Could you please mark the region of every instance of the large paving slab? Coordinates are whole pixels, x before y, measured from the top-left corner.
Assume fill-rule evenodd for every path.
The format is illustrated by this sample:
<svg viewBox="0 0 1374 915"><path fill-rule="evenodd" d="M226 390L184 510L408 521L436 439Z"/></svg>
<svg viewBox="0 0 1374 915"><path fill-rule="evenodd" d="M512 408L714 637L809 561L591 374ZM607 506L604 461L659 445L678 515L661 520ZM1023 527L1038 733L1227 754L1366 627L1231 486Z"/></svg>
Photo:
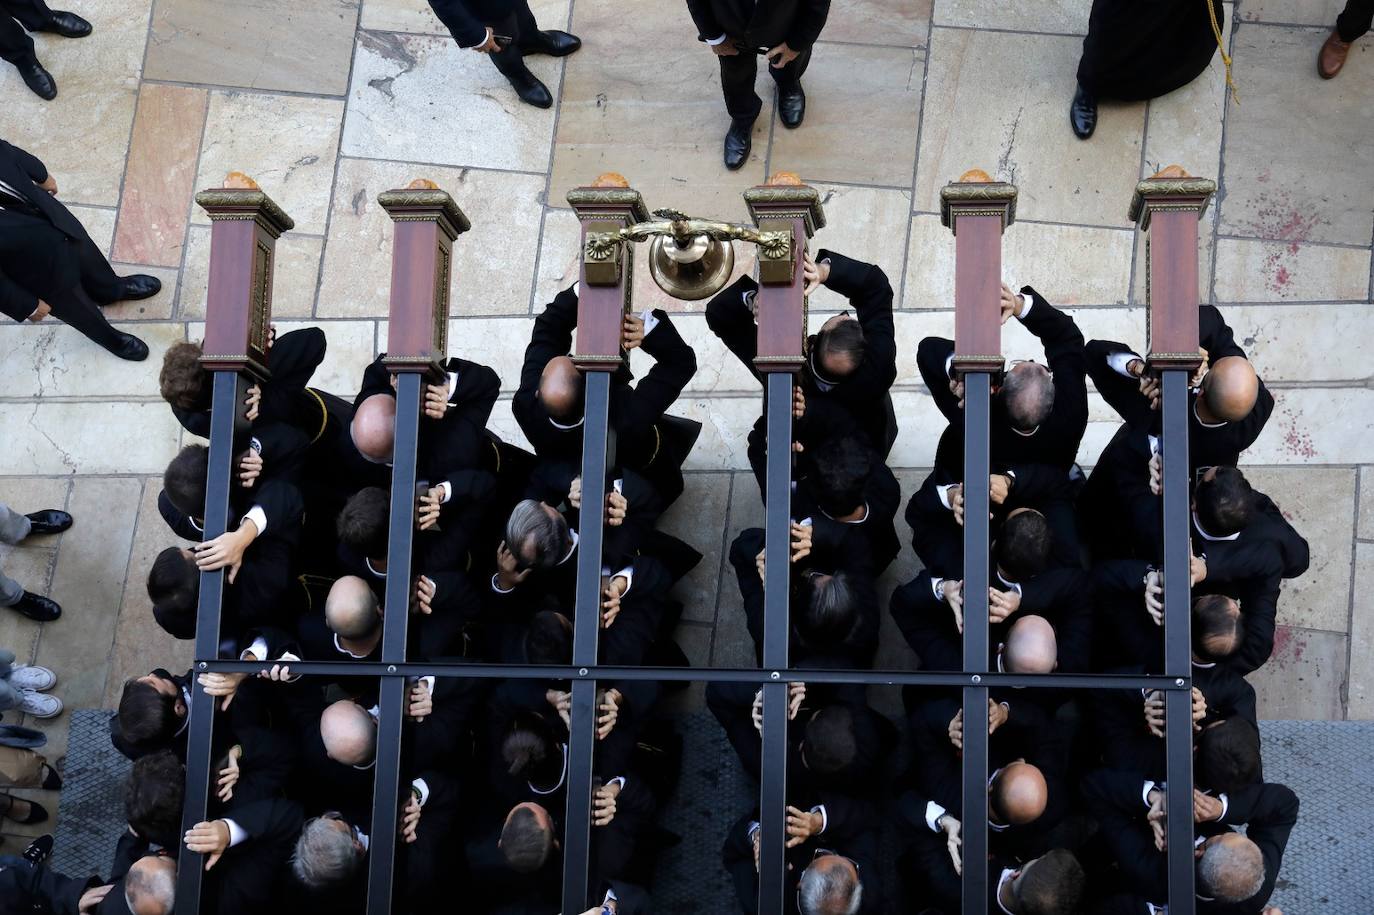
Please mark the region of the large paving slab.
<svg viewBox="0 0 1374 915"><path fill-rule="evenodd" d="M316 314L320 317L385 316L389 299L393 222L375 200L381 191L405 186L416 177L428 178L450 193L471 221L473 228L454 243L450 315L457 316L528 313L531 283L537 251L540 214L539 199L545 179L529 175L344 158L340 165L324 258L323 279Z"/></svg>
<svg viewBox="0 0 1374 915"><path fill-rule="evenodd" d="M1122 225L1126 203L1139 175L1145 119L1145 104L1101 104L1096 134L1087 142L1076 139L1067 123L1067 109L1074 90L1073 76L1081 44L1078 38L936 28L931 41L915 198L918 211L939 213L939 189L973 167L1019 186L1017 218L1113 227Z"/></svg>
<svg viewBox="0 0 1374 915"><path fill-rule="evenodd" d="M700 473L685 475L685 491L662 517L659 528L680 538L702 553L703 559L677 586L676 591L684 605L683 619L714 625L717 606L717 592L723 565L728 565L727 554L729 544L725 540L725 533L712 537L702 535L722 527L721 520L728 517L732 498L732 473Z"/></svg>
<svg viewBox="0 0 1374 915"><path fill-rule="evenodd" d="M13 372L12 382L5 390L5 397L30 397L34 398L75 397L125 398L158 396L158 375L163 355L168 347L185 339L183 324L147 323L132 329L150 346L150 357L144 361L131 364L100 351L92 354L80 333L59 322L48 320L38 325L7 323L0 325L0 363L25 370Z"/></svg>
<svg viewBox="0 0 1374 915"><path fill-rule="evenodd" d="M1348 640L1346 634L1304 629L1281 625L1276 629L1274 653L1265 665L1247 678L1256 690L1261 718L1339 720L1343 718L1343 697L1346 683Z"/></svg>
<svg viewBox="0 0 1374 915"><path fill-rule="evenodd" d="M364 31L360 34L353 69L342 149L345 155L444 164L544 172L548 167L555 112L523 104L507 81L484 55L458 48L450 38ZM529 69L557 94L562 61L546 57L529 57Z"/></svg>
<svg viewBox="0 0 1374 915"><path fill-rule="evenodd" d="M271 0L243 0L230 4L206 0L157 0L152 18L145 75L149 78L225 86L340 96L344 94L361 0L294 0L285 4Z"/></svg>
<svg viewBox="0 0 1374 915"><path fill-rule="evenodd" d="M274 319L310 317L314 311L324 239L288 233L277 240L274 259L272 312ZM177 317L183 320L204 320L208 285L211 228L207 226L192 225L188 231L185 263L182 279L183 285Z"/></svg>
<svg viewBox="0 0 1374 915"><path fill-rule="evenodd" d="M1215 302L1318 301L1363 301L1369 297L1370 250L1366 248L1331 246L1307 243L1299 239L1269 241L1220 237L1217 242L1216 259Z"/></svg>
<svg viewBox="0 0 1374 915"><path fill-rule="evenodd" d="M1354 719L1374 719L1374 615L1364 597L1374 588L1374 543L1360 542L1355 545L1355 570L1354 597L1350 622L1350 658L1348 696L1348 717Z"/></svg>
<svg viewBox="0 0 1374 915"><path fill-rule="evenodd" d="M1275 392L1275 410L1260 437L1246 453L1247 464L1314 464L1328 463L1353 464L1367 459L1369 438L1374 432L1374 397L1370 391L1360 388L1286 388Z"/></svg>
<svg viewBox="0 0 1374 915"><path fill-rule="evenodd" d="M426 0L363 0L360 27L369 30L383 30L448 36L447 29L434 13ZM541 29L565 29L571 0L532 0L529 5Z"/></svg>
<svg viewBox="0 0 1374 915"><path fill-rule="evenodd" d="M940 0L935 9L935 24L971 28L1073 34L1086 34L1091 0L1042 0L1042 2L1005 4L996 0Z"/></svg>
<svg viewBox="0 0 1374 915"><path fill-rule="evenodd" d="M155 402L103 401L71 402L0 402L0 427L6 430L6 458L8 465L34 474L57 475L79 472L85 474L161 473L178 448L180 425L160 398Z"/></svg>
<svg viewBox="0 0 1374 915"><path fill-rule="evenodd" d="M1311 29L1242 24L1237 27L1234 41L1235 77L1245 94L1244 103L1229 111L1225 145L1225 195L1221 205L1222 233L1301 243L1335 243L1368 246L1374 226L1374 150L1367 141L1374 129L1374 107L1368 106L1366 90L1374 71L1374 54L1353 54L1339 79L1323 81L1316 72L1315 55L1325 34Z"/></svg>
<svg viewBox="0 0 1374 915"><path fill-rule="evenodd" d="M1334 26L1335 21L1346 4L1346 0L1243 0L1241 15L1242 21L1268 23Z"/></svg>
<svg viewBox="0 0 1374 915"><path fill-rule="evenodd" d="M820 38L820 42L840 42L907 47L923 47L927 39L934 0L848 0L838 11L834 7Z"/></svg>

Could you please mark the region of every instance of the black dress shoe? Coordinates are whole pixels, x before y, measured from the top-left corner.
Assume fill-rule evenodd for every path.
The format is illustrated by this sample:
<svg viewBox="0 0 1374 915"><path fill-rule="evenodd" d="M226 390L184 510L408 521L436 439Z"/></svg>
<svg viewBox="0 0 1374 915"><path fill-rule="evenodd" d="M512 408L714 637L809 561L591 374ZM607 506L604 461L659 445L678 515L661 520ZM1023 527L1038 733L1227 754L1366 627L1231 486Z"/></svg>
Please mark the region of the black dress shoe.
<svg viewBox="0 0 1374 915"><path fill-rule="evenodd" d="M36 865L44 863L51 855L54 844L54 839L52 835L43 835L32 840L23 853L23 858Z"/></svg>
<svg viewBox="0 0 1374 915"><path fill-rule="evenodd" d="M548 109L553 105L553 98L547 87L529 71L524 72L508 77L519 97L524 102L537 108Z"/></svg>
<svg viewBox="0 0 1374 915"><path fill-rule="evenodd" d="M14 604L10 608L35 621L44 622L55 620L61 616L61 607L50 598L25 591L20 600Z"/></svg>
<svg viewBox="0 0 1374 915"><path fill-rule="evenodd" d="M779 92L778 100L779 118L784 127L793 129L801 125L804 118L806 103L806 96L799 83L794 86Z"/></svg>
<svg viewBox="0 0 1374 915"><path fill-rule="evenodd" d="M57 88L54 78L39 62L35 61L30 64L16 65L20 75L25 84L36 94L46 100L53 100L57 94Z"/></svg>
<svg viewBox="0 0 1374 915"><path fill-rule="evenodd" d="M43 27L40 31L55 33L68 38L78 38L87 36L91 34L93 27L91 23L77 14L66 11L54 11L49 24Z"/></svg>
<svg viewBox="0 0 1374 915"><path fill-rule="evenodd" d="M30 536L37 536L58 534L70 528L73 523L73 517L68 513L61 510L50 509L26 514L31 523Z"/></svg>
<svg viewBox="0 0 1374 915"><path fill-rule="evenodd" d="M42 767L45 773L40 786L45 790L60 790L63 786L63 781L57 771L50 764L44 763Z"/></svg>
<svg viewBox="0 0 1374 915"><path fill-rule="evenodd" d="M149 354L148 346L137 337L126 333L116 332L118 338L117 342L107 347L110 352L122 359L130 361L144 361Z"/></svg>
<svg viewBox="0 0 1374 915"><path fill-rule="evenodd" d="M150 275L132 275L121 279L121 291L119 297L116 301L131 301L149 298L161 291L162 285L158 278Z"/></svg>
<svg viewBox="0 0 1374 915"><path fill-rule="evenodd" d="M537 32L530 40L521 42L521 51L526 54L542 54L558 57L570 55L581 47L581 40L576 36L564 31L551 30Z"/></svg>
<svg viewBox="0 0 1374 915"><path fill-rule="evenodd" d="M49 817L48 811L40 804L34 801L15 797L7 794L0 794L0 798L7 798L9 803L0 813L0 818L7 819L16 824L28 825L46 821ZM14 815L13 808L16 803L26 803L29 807L28 811L22 818Z"/></svg>
<svg viewBox="0 0 1374 915"><path fill-rule="evenodd" d="M725 137L724 144L724 163L729 170L737 170L744 165L751 153L753 120L734 119Z"/></svg>
<svg viewBox="0 0 1374 915"><path fill-rule="evenodd" d="M1081 139L1087 139L1093 134L1097 120L1097 104L1095 98L1079 84L1072 102L1070 112L1070 121L1074 134Z"/></svg>

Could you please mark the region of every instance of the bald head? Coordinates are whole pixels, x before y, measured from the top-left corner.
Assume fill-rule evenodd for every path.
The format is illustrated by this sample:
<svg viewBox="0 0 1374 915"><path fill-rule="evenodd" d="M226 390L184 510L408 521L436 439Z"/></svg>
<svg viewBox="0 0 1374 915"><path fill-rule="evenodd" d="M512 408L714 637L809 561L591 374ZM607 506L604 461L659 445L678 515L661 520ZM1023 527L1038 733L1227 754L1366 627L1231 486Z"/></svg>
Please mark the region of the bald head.
<svg viewBox="0 0 1374 915"><path fill-rule="evenodd" d="M375 632L381 619L378 600L370 587L362 578L355 576L344 576L334 582L326 599L325 614L328 627L339 636L348 639L360 639Z"/></svg>
<svg viewBox="0 0 1374 915"><path fill-rule="evenodd" d="M374 761L376 750L376 725L370 714L351 700L345 699L333 703L324 710L320 722L320 732L328 757L339 763L354 766L364 766Z"/></svg>
<svg viewBox="0 0 1374 915"><path fill-rule="evenodd" d="M1040 616L1030 615L1022 617L1013 624L1008 633L1003 648L1003 662L1007 672L1021 674L1045 674L1053 672L1057 666L1057 639L1053 628L1047 620Z"/></svg>
<svg viewBox="0 0 1374 915"><path fill-rule="evenodd" d="M1044 777L1038 768L1030 764L1018 761L1003 768L991 787L989 800L993 816L999 821L1008 825L1023 825L1033 822L1044 812L1047 802L1047 787Z"/></svg>
<svg viewBox="0 0 1374 915"><path fill-rule="evenodd" d="M1213 838L1206 843L1197 871L1199 893L1225 903L1238 903L1249 899L1262 890L1265 878L1264 860L1261 851L1253 841L1238 833L1228 832Z"/></svg>
<svg viewBox="0 0 1374 915"><path fill-rule="evenodd" d="M851 860L832 853L816 857L813 862L803 873L798 883L798 906L802 915L853 915L858 912L862 902L862 887L858 871Z"/></svg>
<svg viewBox="0 0 1374 915"><path fill-rule="evenodd" d="M539 398L548 414L553 418L560 421L574 420L582 413L583 399L583 378L570 357L560 356L549 360L540 377Z"/></svg>
<svg viewBox="0 0 1374 915"><path fill-rule="evenodd" d="M392 460L394 444L396 402L394 397L386 394L373 394L356 407L351 426L351 435L355 446L365 459L375 463L386 463Z"/></svg>
<svg viewBox="0 0 1374 915"><path fill-rule="evenodd" d="M1220 359L1211 365L1202 383L1202 394L1207 408L1217 419L1228 422L1237 422L1248 416L1255 404L1258 394L1259 380L1250 362L1242 356L1228 356Z"/></svg>
<svg viewBox="0 0 1374 915"><path fill-rule="evenodd" d="M130 868L125 878L125 902L133 915L168 915L172 912L175 897L176 864L173 858L149 855L138 860Z"/></svg>

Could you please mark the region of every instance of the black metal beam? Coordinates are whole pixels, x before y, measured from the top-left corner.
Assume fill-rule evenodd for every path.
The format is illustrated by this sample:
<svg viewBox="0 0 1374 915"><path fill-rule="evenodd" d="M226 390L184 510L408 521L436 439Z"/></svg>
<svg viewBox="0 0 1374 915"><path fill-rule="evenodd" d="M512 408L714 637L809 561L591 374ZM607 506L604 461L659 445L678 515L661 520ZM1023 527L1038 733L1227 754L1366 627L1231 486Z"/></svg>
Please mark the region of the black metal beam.
<svg viewBox="0 0 1374 915"><path fill-rule="evenodd" d="M609 421L611 377L609 372L593 371L585 372L585 402L582 463L582 507L579 513L573 656L574 666L592 668L597 663L601 612L605 506L608 489L608 473L614 462L615 440ZM595 751L596 681L582 678L572 682L566 809L563 844L563 911L578 913L586 909L589 890L590 833Z"/></svg>
<svg viewBox="0 0 1374 915"><path fill-rule="evenodd" d="M1173 369L1162 371L1162 424L1163 574L1165 625L1165 673L1174 678L1176 688L1165 694L1167 790L1166 796L1170 915L1192 915L1195 906L1193 842L1191 676L1191 476L1189 467L1188 370Z"/></svg>
<svg viewBox="0 0 1374 915"><path fill-rule="evenodd" d="M394 864L401 789L402 735L407 682L394 665L405 662L410 602L416 501L418 440L424 375L414 372L396 373L396 408L387 561L387 575L381 661L386 671L379 684L379 714L369 855L368 915L389 915L394 891Z"/></svg>
<svg viewBox="0 0 1374 915"><path fill-rule="evenodd" d="M763 667L771 672L762 687L763 701L762 757L760 797L759 915L781 915L784 903L788 740L788 682L780 673L789 666L790 529L791 519L792 425L793 375L779 372L767 374L765 403L767 452L765 478L765 585Z"/></svg>
<svg viewBox="0 0 1374 915"><path fill-rule="evenodd" d="M987 794L988 766L988 688L981 675L988 670L990 557L989 552L990 399L991 375L983 371L963 374L965 392L963 493L964 503L963 666L974 684L963 688L963 739L962 762L963 792L963 886L962 909L964 915L982 915L986 912L988 871L987 862L988 836Z"/></svg>
<svg viewBox="0 0 1374 915"><path fill-rule="evenodd" d="M246 426L242 408L249 380L235 372L219 371L213 374L211 428L206 485L204 540L212 539L228 530L236 431L241 425ZM216 701L197 684L192 684L188 723L187 772L182 824L184 832L206 819L213 764L213 735ZM218 659L225 571L201 572L195 648L198 659ZM203 856L183 849L179 862L177 889L177 907L184 911L198 911L203 870ZM206 664L199 664L196 673L207 671Z"/></svg>

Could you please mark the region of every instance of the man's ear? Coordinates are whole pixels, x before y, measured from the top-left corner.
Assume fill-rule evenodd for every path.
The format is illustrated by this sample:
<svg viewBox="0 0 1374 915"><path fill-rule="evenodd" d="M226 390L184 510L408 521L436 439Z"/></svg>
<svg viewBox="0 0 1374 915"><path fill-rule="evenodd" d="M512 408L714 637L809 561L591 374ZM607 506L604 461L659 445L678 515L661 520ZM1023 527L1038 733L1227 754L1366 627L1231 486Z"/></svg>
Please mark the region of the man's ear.
<svg viewBox="0 0 1374 915"><path fill-rule="evenodd" d="M183 718L187 716L188 710L184 700L178 699L175 705L175 712L177 716Z"/></svg>

